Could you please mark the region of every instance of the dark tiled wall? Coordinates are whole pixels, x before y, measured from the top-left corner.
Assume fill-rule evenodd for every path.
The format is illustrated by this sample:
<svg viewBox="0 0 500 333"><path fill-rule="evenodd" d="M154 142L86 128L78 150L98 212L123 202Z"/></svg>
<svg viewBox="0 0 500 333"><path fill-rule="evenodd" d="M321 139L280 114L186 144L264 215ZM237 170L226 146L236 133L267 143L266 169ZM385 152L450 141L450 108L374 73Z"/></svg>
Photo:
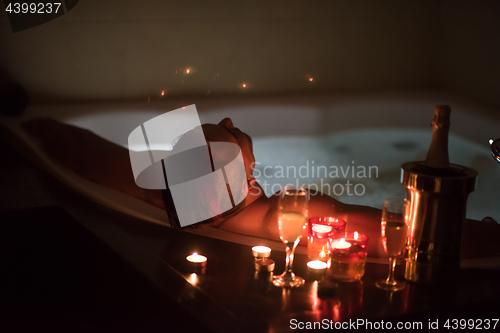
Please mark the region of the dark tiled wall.
<svg viewBox="0 0 500 333"><path fill-rule="evenodd" d="M158 98L163 90L166 97L182 95L208 96L240 94L323 91L342 92L429 89L449 90L491 104L500 105L498 98L500 70L499 32L500 3L496 0L474 1L470 0L410 1L385 0L329 1L243 1L85 0L63 16L40 26L13 34L5 13L0 14L0 65L26 86L34 102L65 100L118 100Z"/></svg>

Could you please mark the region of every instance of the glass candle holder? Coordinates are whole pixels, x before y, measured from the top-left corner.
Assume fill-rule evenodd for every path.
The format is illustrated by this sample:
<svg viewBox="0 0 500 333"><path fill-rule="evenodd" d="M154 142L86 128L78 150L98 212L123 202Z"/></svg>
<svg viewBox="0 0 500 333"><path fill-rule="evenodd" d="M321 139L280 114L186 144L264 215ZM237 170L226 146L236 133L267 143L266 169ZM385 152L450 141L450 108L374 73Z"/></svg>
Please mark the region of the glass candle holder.
<svg viewBox="0 0 500 333"><path fill-rule="evenodd" d="M368 239L366 235L356 232L351 233L346 233L340 237L336 237L330 244L331 259L330 268L330 274L334 279L346 282L350 282L360 280L364 274L365 270L367 250L367 245Z"/></svg>
<svg viewBox="0 0 500 333"><path fill-rule="evenodd" d="M346 222L342 220L333 217L329 217L314 217L309 219L308 224L308 256L311 261L315 260L328 261L330 257L330 250L329 243L340 234L344 235Z"/></svg>

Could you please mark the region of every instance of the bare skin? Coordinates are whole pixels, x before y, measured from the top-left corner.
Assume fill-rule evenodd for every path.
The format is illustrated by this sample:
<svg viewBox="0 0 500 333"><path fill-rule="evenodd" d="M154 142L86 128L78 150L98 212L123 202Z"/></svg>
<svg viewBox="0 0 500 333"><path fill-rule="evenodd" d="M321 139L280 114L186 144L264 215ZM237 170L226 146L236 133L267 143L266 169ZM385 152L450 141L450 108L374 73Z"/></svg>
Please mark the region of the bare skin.
<svg viewBox="0 0 500 333"><path fill-rule="evenodd" d="M142 189L135 184L127 149L107 141L87 130L64 124L51 119L37 119L24 124L25 131L40 140L50 156L59 163L73 170L82 176L92 181L123 192L159 207L164 208L161 191ZM262 189L252 176L252 167L255 162L251 138L235 127L229 117L216 124L204 124L203 129L206 139L210 142L232 142L240 146L244 161L250 190L243 209L237 213L217 222L220 229L242 234L256 236L275 240L279 239L277 220L277 194L267 198ZM384 257L380 232L381 210L370 207L344 204L327 195L312 192L309 201L309 216L335 216L347 221L347 231L358 231L368 235L368 255L374 257ZM474 221L466 220L463 257L482 256L498 252L496 248L497 241L485 245L475 233L466 231L478 229L498 240L500 233L500 226ZM307 237L305 229L302 237Z"/></svg>

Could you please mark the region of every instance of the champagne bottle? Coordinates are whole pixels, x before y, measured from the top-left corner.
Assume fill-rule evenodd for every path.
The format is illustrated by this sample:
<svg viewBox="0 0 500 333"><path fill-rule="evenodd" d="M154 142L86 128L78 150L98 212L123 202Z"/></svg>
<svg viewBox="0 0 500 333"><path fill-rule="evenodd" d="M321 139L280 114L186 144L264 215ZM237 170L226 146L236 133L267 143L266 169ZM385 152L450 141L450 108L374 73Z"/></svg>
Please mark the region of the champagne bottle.
<svg viewBox="0 0 500 333"><path fill-rule="evenodd" d="M424 173L439 177L444 177L450 175L450 167L448 151L448 135L450 124L450 120L451 108L447 105L437 105L435 109L434 116L430 125L433 127L433 134L431 143L427 155L425 163Z"/></svg>

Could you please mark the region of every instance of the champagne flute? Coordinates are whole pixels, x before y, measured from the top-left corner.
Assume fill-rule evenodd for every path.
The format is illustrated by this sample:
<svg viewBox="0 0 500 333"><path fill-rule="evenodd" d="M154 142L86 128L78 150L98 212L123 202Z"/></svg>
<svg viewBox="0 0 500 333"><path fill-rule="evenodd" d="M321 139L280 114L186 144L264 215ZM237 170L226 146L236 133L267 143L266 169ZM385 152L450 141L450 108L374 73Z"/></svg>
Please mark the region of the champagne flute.
<svg viewBox="0 0 500 333"><path fill-rule="evenodd" d="M380 280L376 282L376 286L379 288L390 291L395 291L403 289L406 285L404 281L396 281L394 277L394 272L396 265L397 258L401 253L405 244L407 236L407 200L402 198L389 198L384 201L381 223L381 232L384 251L388 253L390 262L389 269L389 273L387 279Z"/></svg>
<svg viewBox="0 0 500 333"><path fill-rule="evenodd" d="M295 249L301 239L303 230L306 226L308 211L308 197L306 189L299 187L284 187L280 193L278 211L278 221L279 235L281 240L286 246L286 262L285 271L280 275L273 278L273 285L280 287L294 287L301 286L305 281L304 279L295 275L292 270L292 267Z"/></svg>

